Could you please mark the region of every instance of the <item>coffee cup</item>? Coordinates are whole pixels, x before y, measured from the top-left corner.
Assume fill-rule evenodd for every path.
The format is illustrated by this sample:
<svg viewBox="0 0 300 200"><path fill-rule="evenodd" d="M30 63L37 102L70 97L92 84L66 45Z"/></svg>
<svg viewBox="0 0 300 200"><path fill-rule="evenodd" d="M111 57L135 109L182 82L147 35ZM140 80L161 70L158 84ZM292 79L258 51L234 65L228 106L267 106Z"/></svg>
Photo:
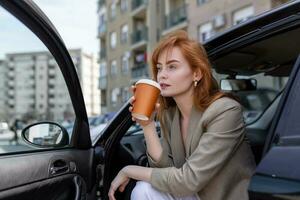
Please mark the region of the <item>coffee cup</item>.
<svg viewBox="0 0 300 200"><path fill-rule="evenodd" d="M148 79L142 79L138 81L137 81L135 85L136 89L134 94L135 98L135 101L133 105L132 116L137 119L142 120L149 120L155 108L156 103L161 91L160 86L158 83L152 80Z"/></svg>

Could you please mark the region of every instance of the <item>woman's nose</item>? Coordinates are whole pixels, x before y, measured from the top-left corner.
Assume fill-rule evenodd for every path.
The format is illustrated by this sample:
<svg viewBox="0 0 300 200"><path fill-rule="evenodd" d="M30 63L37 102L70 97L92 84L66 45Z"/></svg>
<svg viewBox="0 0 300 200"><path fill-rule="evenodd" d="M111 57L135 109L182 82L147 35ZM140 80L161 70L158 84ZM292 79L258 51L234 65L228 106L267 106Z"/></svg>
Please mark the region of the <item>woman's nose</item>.
<svg viewBox="0 0 300 200"><path fill-rule="evenodd" d="M161 69L160 73L159 71L157 77L158 80L167 78L167 74L165 69Z"/></svg>

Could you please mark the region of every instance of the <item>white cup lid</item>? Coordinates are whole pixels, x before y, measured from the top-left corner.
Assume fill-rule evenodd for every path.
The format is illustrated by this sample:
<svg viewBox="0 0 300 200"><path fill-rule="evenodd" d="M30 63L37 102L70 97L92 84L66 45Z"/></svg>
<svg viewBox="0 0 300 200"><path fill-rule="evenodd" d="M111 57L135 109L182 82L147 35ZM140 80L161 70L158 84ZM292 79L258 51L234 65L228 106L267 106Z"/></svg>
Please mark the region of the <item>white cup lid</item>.
<svg viewBox="0 0 300 200"><path fill-rule="evenodd" d="M156 82L150 79L141 79L135 83L137 84L135 85L142 83L148 84L156 87L160 90L161 90L161 89L160 85Z"/></svg>

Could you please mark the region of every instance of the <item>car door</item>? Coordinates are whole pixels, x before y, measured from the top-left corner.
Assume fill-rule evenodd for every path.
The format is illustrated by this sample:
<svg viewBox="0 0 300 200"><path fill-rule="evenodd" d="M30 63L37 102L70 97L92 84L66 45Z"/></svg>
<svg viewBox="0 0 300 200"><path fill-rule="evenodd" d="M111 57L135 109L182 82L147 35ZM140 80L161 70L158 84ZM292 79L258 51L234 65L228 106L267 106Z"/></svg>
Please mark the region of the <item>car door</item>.
<svg viewBox="0 0 300 200"><path fill-rule="evenodd" d="M299 93L300 77L300 55L298 58L286 87L276 114L271 127L264 151L264 156L257 168L249 186L249 191L250 199L257 200L272 199L300 199L300 175L299 171L300 161L299 157L300 149L300 131L299 133L300 125L299 121L300 113L299 107L300 97Z"/></svg>
<svg viewBox="0 0 300 200"><path fill-rule="evenodd" d="M20 199L24 200L41 199L96 199L95 169L96 167L94 150L91 146L88 121L80 85L73 62L61 38L49 20L32 0L0 0L1 45L0 52L11 48L16 45L23 53L7 53L0 65L3 75L7 80L7 92L8 98L0 116L8 120L18 117L23 117L28 125L36 127L29 133L35 132L31 142L37 145L26 143L19 138L19 130L15 130L15 135L13 141L0 141L0 199ZM45 105L49 105L48 109L43 108L43 103L35 104L39 99L44 99L43 92L48 91L60 91L61 88L66 88L65 93L59 95L57 100L65 98L69 100L70 110L74 119L73 133L63 135L67 139L62 143L50 142L58 137L43 137L44 125L53 131L51 134L55 135L56 128L64 130L59 119L64 119L60 113L62 106L56 107L56 100L45 100ZM50 73L57 73L56 78L51 84L55 87L45 90L41 83L46 80L42 73L38 74L38 71L43 69ZM36 42L43 45L43 52L28 53L29 46ZM15 120L14 128L18 127L19 121ZM55 107L57 112L47 112ZM20 99L18 97L25 97L30 100ZM24 113L15 113L16 110ZM46 60L43 65L41 60ZM31 112L32 109L38 113ZM45 109L45 113L40 112Z"/></svg>

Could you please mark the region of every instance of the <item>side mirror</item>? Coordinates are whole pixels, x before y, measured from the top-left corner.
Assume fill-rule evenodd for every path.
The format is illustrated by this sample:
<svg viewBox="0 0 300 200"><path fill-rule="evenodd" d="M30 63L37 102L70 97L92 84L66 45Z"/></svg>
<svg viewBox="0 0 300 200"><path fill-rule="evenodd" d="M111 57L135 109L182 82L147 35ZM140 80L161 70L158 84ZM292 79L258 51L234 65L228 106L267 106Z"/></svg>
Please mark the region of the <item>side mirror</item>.
<svg viewBox="0 0 300 200"><path fill-rule="evenodd" d="M69 137L68 133L65 128L53 122L40 122L38 123L32 124L28 126L23 129L21 135L24 140L28 143L35 146L40 147L61 147L65 146L69 144Z"/></svg>
<svg viewBox="0 0 300 200"><path fill-rule="evenodd" d="M230 91L243 91L256 90L257 86L257 80L255 79L221 79L220 84L221 90Z"/></svg>

